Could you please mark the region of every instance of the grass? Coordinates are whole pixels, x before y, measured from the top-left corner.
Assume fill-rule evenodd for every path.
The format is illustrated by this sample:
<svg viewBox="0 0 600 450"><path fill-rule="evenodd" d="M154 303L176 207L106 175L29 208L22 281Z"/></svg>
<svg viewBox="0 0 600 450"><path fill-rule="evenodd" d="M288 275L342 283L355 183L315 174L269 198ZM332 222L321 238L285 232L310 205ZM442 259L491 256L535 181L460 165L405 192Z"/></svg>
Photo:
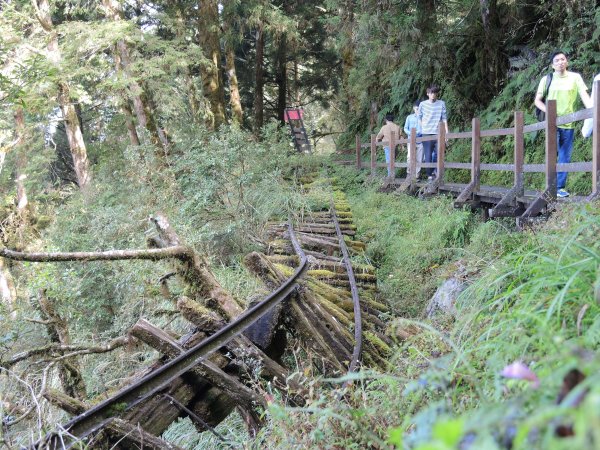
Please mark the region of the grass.
<svg viewBox="0 0 600 450"><path fill-rule="evenodd" d="M338 401L337 392L316 388L307 408L270 407L270 424L258 446L264 448L407 448L420 450L445 449L594 449L600 447L600 383L600 358L596 355L600 339L600 244L597 239L600 223L597 205L572 205L556 213L548 223L535 230L516 234L501 222L478 223L451 209L446 199L423 202L412 198L385 196L372 190L349 197L360 234L370 240L367 256L378 269L382 291L395 300L396 310L418 316L425 298L448 271L451 263L459 257L471 271L470 285L458 299L456 319L432 320L404 319L403 324L419 331L396 346L387 374L363 371L344 400ZM505 366L521 360L541 379L538 390L525 380L503 378L500 374ZM578 370L587 378L558 402L567 374ZM415 212L418 201L423 213Z"/></svg>

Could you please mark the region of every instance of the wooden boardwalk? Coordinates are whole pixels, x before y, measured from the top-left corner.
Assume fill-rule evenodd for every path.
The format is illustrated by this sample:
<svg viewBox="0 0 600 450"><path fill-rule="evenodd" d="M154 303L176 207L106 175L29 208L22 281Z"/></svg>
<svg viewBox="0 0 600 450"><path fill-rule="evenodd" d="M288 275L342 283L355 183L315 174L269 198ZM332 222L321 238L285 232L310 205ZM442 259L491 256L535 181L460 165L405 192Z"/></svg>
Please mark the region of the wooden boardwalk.
<svg viewBox="0 0 600 450"><path fill-rule="evenodd" d="M600 80L594 85L593 107L563 116L557 117L556 101L550 99L547 103L546 121L524 126L524 113L519 111L514 113L514 124L512 128L481 130L479 118L473 118L471 131L446 134L441 122L438 135L417 138L415 128L408 138L397 139L392 133L391 142L376 142L376 136L372 134L369 143L362 143L357 134L355 148L356 156L354 164L358 170L371 170L371 176L376 177L378 168L384 168L395 174L397 168L407 168L407 178L385 178L386 186L395 186L397 191L427 195L446 194L455 195L455 207L469 206L482 209L487 217L515 217L521 221L545 214L557 203L590 201L600 196ZM593 124L593 136L591 146L591 161L557 164L557 126L592 118ZM481 142L483 138L509 136L514 140L513 162L509 164L481 163ZM557 172L592 172L592 189L589 195L557 198ZM417 180L416 144L432 140L437 140L438 158L437 163L419 163L419 169L434 168L436 172L435 180L425 182ZM524 164L524 134L541 131L545 134L545 161L541 164ZM471 139L471 157L469 162L445 162L446 143L454 139ZM411 164L395 161L395 152L391 152L390 163L377 163L378 147L388 146L392 148L409 143ZM481 185L481 171L512 171L514 180L512 186L491 186ZM450 183L446 181L445 172L455 169L464 169L471 171L471 179L469 184ZM545 188L540 191L525 188L524 173L545 173ZM370 150L369 160L362 159L366 149Z"/></svg>

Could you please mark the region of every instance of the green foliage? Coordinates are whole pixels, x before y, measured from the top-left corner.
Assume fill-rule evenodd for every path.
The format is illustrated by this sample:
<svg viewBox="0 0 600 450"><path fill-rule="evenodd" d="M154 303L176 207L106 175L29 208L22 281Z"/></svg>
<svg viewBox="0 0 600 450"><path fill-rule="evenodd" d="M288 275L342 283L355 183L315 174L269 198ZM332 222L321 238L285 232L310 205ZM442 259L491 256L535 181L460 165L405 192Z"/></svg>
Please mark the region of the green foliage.
<svg viewBox="0 0 600 450"><path fill-rule="evenodd" d="M595 449L598 445L599 362L596 353L600 340L600 312L597 301L600 267L600 248L596 238L600 225L600 216L595 205L575 205L561 210L544 227L515 236L501 223L489 222L473 228L462 256L482 273L459 298L455 323L447 324L404 321L419 331L399 345L386 374L361 373L350 394L342 402L321 391L315 391L314 408L309 411L287 409L272 417L273 424L269 433L274 448L289 434L293 445L360 448L384 438L396 448L432 449L482 448L548 449ZM507 379L500 376L503 368L515 361L524 361L540 379L539 390L528 381ZM587 377L557 405L564 378L574 368ZM388 210L393 201L381 202L370 192L362 198L363 203L378 204L380 211ZM352 208L361 233L378 226L372 221L366 227L355 203ZM573 436L560 438L556 430L561 427L572 427ZM436 222L435 213L429 212L429 217L415 219L421 222ZM412 228L406 227L394 236L399 239ZM385 228L389 227L388 217L384 216ZM413 276L404 279L405 283L412 282ZM443 212L443 203L437 205Z"/></svg>
<svg viewBox="0 0 600 450"><path fill-rule="evenodd" d="M383 298L393 306L395 315L417 317L438 285L439 277L444 275L442 267L462 254L462 247L468 243L470 234L475 223L474 217L469 212L454 210L450 198L436 198L426 202L405 195L393 196L376 192L374 188L366 188L356 183L353 194L348 196L359 233L368 243L365 258L378 269L379 288ZM347 189L349 184L361 180L354 169L337 169L336 177ZM353 192L351 188L346 192Z"/></svg>

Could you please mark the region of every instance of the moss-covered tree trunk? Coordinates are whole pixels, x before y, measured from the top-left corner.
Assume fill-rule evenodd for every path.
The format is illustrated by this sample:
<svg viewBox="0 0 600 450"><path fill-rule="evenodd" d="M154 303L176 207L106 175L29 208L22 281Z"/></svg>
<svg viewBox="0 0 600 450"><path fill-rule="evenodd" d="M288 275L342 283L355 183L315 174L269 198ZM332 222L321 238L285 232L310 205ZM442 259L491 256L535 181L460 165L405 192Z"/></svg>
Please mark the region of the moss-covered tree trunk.
<svg viewBox="0 0 600 450"><path fill-rule="evenodd" d="M255 83L254 106L254 132L258 135L264 124L264 66L264 47L265 43L264 36L264 26L262 22L260 22L255 33L256 38L255 41L256 54L255 69Z"/></svg>
<svg viewBox="0 0 600 450"><path fill-rule="evenodd" d="M67 82L59 79L58 84L58 100L65 125L65 129L73 162L74 169L78 186L83 189L91 180L91 176L87 154L87 150L80 124L79 118L71 99L70 92L70 88ZM47 47L49 59L57 66L61 63L61 55L58 40L58 34L54 27L51 16L50 7L48 0L33 0L33 5L35 9L37 18L42 27L49 35L49 41Z"/></svg>
<svg viewBox="0 0 600 450"><path fill-rule="evenodd" d="M146 129L149 134L151 142L157 149L160 155L167 151L168 145L161 136L160 131L156 118L156 113L150 105L147 91L135 78L131 69L132 63L130 53L128 46L124 40L119 40L115 47L115 63L117 71L122 74L126 78L129 92L127 93L133 104L134 110L138 125ZM115 0L102 0L105 14L110 19L116 22L123 20L123 13L121 5ZM135 136L129 124L128 124L128 128L131 142L139 141L139 134L136 129ZM124 104L123 109L126 113L131 111L128 104ZM126 98L123 103L127 102Z"/></svg>
<svg viewBox="0 0 600 450"><path fill-rule="evenodd" d="M235 63L234 30L232 25L230 22L232 19L233 11L229 11L229 13L224 16L223 23L225 42L226 71L228 77L230 100L230 104L233 122L239 124L243 124L243 112ZM234 2L228 1L224 3L225 8L233 8Z"/></svg>
<svg viewBox="0 0 600 450"><path fill-rule="evenodd" d="M210 105L212 116L208 125L213 129L218 129L219 126L226 122L225 109L224 92L222 82L221 69L220 28L218 10L218 4L216 0L200 0L198 11L198 33L200 46L207 60L206 62L201 64L200 68L203 86L204 95Z"/></svg>
<svg viewBox="0 0 600 450"><path fill-rule="evenodd" d="M284 121L284 113L286 105L287 95L287 39L284 33L280 38L278 43L277 58L277 65L276 80L278 88L277 109L277 118L283 125Z"/></svg>

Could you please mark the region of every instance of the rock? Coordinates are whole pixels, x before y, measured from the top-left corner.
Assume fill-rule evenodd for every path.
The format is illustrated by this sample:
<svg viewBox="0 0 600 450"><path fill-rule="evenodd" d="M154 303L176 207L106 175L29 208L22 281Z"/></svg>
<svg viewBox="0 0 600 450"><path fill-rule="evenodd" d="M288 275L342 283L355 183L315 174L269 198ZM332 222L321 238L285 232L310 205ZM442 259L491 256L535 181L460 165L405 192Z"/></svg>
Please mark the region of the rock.
<svg viewBox="0 0 600 450"><path fill-rule="evenodd" d="M433 297L431 299L426 309L426 315L429 318L439 313L455 316L456 312L455 305L456 300L460 293L467 287L467 283L463 280L455 276L453 276L445 281L437 290Z"/></svg>

